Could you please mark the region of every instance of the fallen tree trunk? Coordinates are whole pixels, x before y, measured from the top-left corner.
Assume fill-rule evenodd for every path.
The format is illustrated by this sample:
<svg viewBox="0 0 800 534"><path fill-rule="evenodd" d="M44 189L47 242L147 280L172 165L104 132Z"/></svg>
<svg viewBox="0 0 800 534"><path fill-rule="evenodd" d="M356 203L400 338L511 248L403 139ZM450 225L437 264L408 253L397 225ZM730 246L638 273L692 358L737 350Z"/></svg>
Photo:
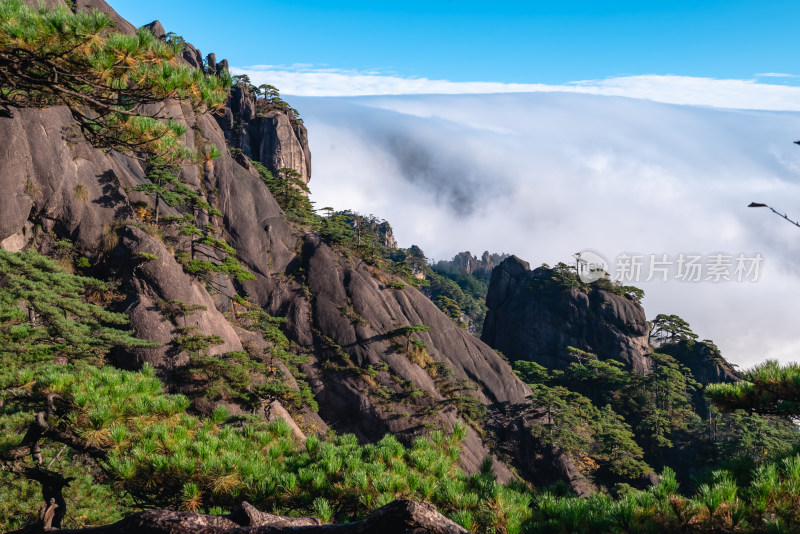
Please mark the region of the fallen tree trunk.
<svg viewBox="0 0 800 534"><path fill-rule="evenodd" d="M216 516L164 510L150 510L136 513L112 525L73 530L69 529L57 530L59 534L225 534L243 533L264 534L296 533L363 534L377 532L384 534L418 533L443 534L467 534L466 530L441 514L431 504L407 500L397 500L377 510L362 520L339 525L320 525L315 519L281 517L257 511L247 503L243 503L242 510L229 516ZM18 530L15 534L29 534L44 532L42 526ZM242 519L245 525L233 520Z"/></svg>

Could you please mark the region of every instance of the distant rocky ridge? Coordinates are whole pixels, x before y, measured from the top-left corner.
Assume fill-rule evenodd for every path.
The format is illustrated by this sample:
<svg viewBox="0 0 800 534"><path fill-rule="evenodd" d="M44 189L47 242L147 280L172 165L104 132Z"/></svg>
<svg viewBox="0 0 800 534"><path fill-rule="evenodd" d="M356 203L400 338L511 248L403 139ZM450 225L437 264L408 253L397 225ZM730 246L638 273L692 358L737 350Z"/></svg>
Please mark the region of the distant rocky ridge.
<svg viewBox="0 0 800 534"><path fill-rule="evenodd" d="M477 274L489 275L493 269L509 256L508 254L490 254L487 250L483 253L480 259L473 255L468 251L458 253L452 260L440 260L435 265L436 269L447 271L458 271L467 273L472 275Z"/></svg>

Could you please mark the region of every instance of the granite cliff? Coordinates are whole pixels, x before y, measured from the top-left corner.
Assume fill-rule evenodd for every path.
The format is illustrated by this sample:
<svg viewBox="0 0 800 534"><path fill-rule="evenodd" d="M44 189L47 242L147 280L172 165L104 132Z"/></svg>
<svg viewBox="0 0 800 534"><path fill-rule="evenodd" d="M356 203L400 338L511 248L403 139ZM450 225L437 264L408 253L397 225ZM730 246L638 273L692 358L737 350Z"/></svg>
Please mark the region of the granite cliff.
<svg viewBox="0 0 800 534"><path fill-rule="evenodd" d="M553 271L548 268L530 269L528 264L513 255L501 263L493 272L486 301L489 309L481 339L513 360L530 360L551 368L563 368L577 360L569 346L594 354L601 359L617 359L638 372L648 372L650 365L647 356L651 351L648 342L649 327L642 306L631 298L598 288L565 287L552 282Z"/></svg>
<svg viewBox="0 0 800 534"><path fill-rule="evenodd" d="M626 292L627 288L603 280L588 284L582 283L573 276L545 266L531 270L529 264L512 255L493 270L486 300L488 309L481 339L513 361L532 361L551 369L562 369L573 363L580 363L592 358L621 361L628 369L641 374L647 374L654 366L650 356L654 351L670 355L687 368L698 382L705 384L738 380L738 375L711 341L680 340L652 347L649 339L650 325L636 295Z"/></svg>

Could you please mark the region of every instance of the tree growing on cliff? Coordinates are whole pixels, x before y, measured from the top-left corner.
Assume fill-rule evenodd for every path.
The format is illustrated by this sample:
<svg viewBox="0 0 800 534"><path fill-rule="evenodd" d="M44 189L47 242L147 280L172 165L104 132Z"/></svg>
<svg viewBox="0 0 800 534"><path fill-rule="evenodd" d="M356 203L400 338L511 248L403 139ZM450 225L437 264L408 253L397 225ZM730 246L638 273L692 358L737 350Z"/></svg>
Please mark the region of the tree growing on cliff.
<svg viewBox="0 0 800 534"><path fill-rule="evenodd" d="M412 343L418 346L424 347L424 344L420 341L414 339L413 334L420 332L429 332L431 327L424 325L409 325L391 331L387 335L389 338L394 339L400 337L405 338L406 342L405 347L407 353L409 350Z"/></svg>
<svg viewBox="0 0 800 534"><path fill-rule="evenodd" d="M289 217L289 219L301 224L309 224L315 217L313 210L313 204L309 199L309 188L297 171L291 168L280 168L276 177L262 164L251 159L250 162L258 172L261 179L268 188L279 205Z"/></svg>
<svg viewBox="0 0 800 534"><path fill-rule="evenodd" d="M261 91L260 93L264 99L270 102L279 97L279 90L272 85L267 84L263 84L258 87Z"/></svg>
<svg viewBox="0 0 800 534"><path fill-rule="evenodd" d="M134 190L151 195L155 199L154 206L154 224L159 225L161 203L171 207L176 207L185 204L185 197L176 190L179 184L177 166L167 164L154 158L149 163L146 176L150 181L147 183L136 186Z"/></svg>
<svg viewBox="0 0 800 534"><path fill-rule="evenodd" d="M33 9L16 0L1 0L0 5L0 113L12 117L15 108L63 105L69 109L86 138L96 146L133 154L148 153L170 161L181 161L192 155L178 139L187 131L184 126L163 116L161 103L166 99L175 98L187 102L197 111L218 110L225 104L229 75L211 76L174 61L184 46L182 39L159 40L144 28L133 36L114 32L111 18L97 11L73 13L67 9Z"/></svg>
<svg viewBox="0 0 800 534"><path fill-rule="evenodd" d="M689 323L676 315L658 314L656 318L649 322L650 326L649 343L651 344L676 343L685 340L695 340L699 337L691 330Z"/></svg>

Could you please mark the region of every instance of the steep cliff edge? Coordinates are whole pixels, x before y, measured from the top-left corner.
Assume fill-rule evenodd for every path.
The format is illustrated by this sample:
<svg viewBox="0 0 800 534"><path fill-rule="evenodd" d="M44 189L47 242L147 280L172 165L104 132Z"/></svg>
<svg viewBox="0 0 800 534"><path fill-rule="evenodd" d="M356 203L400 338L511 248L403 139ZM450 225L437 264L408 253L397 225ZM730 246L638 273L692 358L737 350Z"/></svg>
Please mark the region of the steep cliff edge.
<svg viewBox="0 0 800 534"><path fill-rule="evenodd" d="M277 109L263 99L259 100L244 82L232 87L230 103L224 114L216 118L224 133L229 146L248 158L260 162L276 176L281 168L291 168L298 172L302 181L308 183L311 177L311 156L306 128L298 119L291 108ZM246 160L240 159L243 164Z"/></svg>
<svg viewBox="0 0 800 534"><path fill-rule="evenodd" d="M486 301L488 310L481 339L513 360L526 360L536 362L549 368L562 368L580 359L570 347L595 355L600 359L617 359L639 373L650 370L648 335L649 328L643 308L633 299L594 286L587 290L570 283L562 284L555 280L556 271L543 267L531 270L526 262L512 255L493 270Z"/></svg>

